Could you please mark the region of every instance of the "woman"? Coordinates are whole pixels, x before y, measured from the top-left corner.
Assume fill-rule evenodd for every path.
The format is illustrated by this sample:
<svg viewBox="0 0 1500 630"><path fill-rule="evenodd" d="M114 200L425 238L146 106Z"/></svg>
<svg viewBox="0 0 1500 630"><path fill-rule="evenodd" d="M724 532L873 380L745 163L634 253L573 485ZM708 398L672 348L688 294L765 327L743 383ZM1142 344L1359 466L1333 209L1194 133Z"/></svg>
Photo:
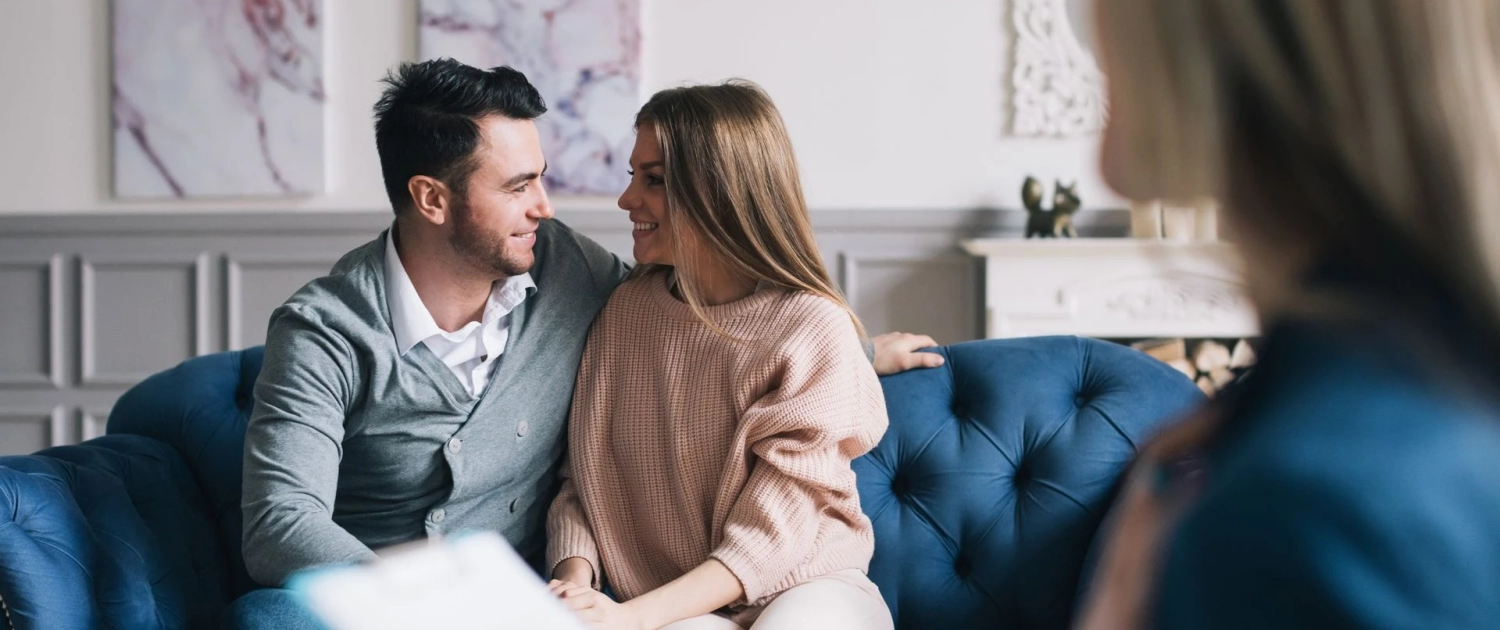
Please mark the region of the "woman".
<svg viewBox="0 0 1500 630"><path fill-rule="evenodd" d="M573 401L569 456L562 488L549 514L549 558L555 593L596 628L656 629L892 628L890 612L866 573L873 549L872 527L860 508L851 461L872 449L887 427L883 395L862 341L862 329L827 274L811 231L792 148L779 114L767 96L753 84L735 83L674 89L656 94L637 115L631 183L618 202L634 223L634 256L641 266L615 293L592 329ZM599 593L601 573L621 603Z"/></svg>
<svg viewBox="0 0 1500 630"><path fill-rule="evenodd" d="M1113 107L1101 154L1106 180L1121 194L1136 200L1217 198L1247 260L1249 286L1262 318L1266 346L1259 368L1236 391L1147 448L1111 521L1110 541L1080 618L1084 628L1479 628L1500 624L1500 275L1500 3L1480 0L1110 0L1098 3L1099 33Z"/></svg>

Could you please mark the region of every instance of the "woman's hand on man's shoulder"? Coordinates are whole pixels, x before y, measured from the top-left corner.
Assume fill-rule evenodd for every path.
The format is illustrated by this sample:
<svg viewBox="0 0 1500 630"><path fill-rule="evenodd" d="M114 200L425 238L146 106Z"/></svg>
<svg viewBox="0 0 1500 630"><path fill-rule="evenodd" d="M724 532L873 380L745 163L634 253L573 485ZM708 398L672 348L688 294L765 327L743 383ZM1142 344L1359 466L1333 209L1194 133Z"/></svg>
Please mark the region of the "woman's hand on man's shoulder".
<svg viewBox="0 0 1500 630"><path fill-rule="evenodd" d="M938 345L930 336L898 332L890 332L875 337L871 340L874 347L874 366L876 373L882 376L894 374L917 368L934 368L944 364L943 356L933 353L918 351L922 349L934 347Z"/></svg>

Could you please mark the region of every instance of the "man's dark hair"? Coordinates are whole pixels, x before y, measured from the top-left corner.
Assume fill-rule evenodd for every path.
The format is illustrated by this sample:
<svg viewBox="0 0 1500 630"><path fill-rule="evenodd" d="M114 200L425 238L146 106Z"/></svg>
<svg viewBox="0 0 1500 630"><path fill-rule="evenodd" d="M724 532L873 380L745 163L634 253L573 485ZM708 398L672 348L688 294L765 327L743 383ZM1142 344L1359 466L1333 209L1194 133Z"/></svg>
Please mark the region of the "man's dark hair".
<svg viewBox="0 0 1500 630"><path fill-rule="evenodd" d="M475 152L480 142L479 118L494 115L520 120L533 120L547 111L543 99L522 73L504 65L487 71L446 58L416 63L405 63L385 77L386 89L374 107L376 142L386 191L396 213L400 214L413 205L407 184L413 176L426 175L442 181L461 199L465 193L468 178L477 166Z"/></svg>

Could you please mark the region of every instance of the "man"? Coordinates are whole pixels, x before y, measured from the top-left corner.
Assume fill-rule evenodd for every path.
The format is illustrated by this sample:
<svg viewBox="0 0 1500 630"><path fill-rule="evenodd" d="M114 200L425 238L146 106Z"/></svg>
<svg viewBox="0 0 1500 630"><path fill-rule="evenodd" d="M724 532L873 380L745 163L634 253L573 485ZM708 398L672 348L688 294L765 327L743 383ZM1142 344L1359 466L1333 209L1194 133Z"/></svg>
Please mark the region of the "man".
<svg viewBox="0 0 1500 630"><path fill-rule="evenodd" d="M545 546L544 522L566 442L566 423L576 372L590 324L629 267L601 247L556 221L541 180L546 166L534 120L546 111L543 100L522 74L506 67L485 71L445 59L404 65L386 80L389 86L375 107L376 137L385 185L396 216L392 229L341 258L329 275L309 283L273 313L246 439L242 508L246 567L257 582L275 587L301 568L373 559L372 549L468 529L498 530L526 559L539 559ZM310 623L280 591L268 589L236 603L232 615L241 625L289 627ZM911 352L932 340L907 334L880 337L877 368L895 372L938 357Z"/></svg>

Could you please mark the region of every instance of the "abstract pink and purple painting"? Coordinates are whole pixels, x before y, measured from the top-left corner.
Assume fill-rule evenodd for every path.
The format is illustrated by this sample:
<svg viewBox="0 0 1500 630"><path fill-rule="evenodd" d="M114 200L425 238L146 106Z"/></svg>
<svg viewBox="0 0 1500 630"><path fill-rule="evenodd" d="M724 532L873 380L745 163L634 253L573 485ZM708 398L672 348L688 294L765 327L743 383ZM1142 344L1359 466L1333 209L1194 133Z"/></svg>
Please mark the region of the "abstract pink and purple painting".
<svg viewBox="0 0 1500 630"><path fill-rule="evenodd" d="M422 0L420 12L420 57L426 59L449 57L484 69L505 64L523 72L544 97L549 109L537 122L548 164L546 183L552 193L586 195L618 195L628 183L628 159L633 143L632 119L639 106L641 42L639 0Z"/></svg>
<svg viewBox="0 0 1500 630"><path fill-rule="evenodd" d="M112 98L114 149L114 192L120 198L294 196L324 191L324 91L322 38L322 0L114 0L112 4L113 55Z"/></svg>

